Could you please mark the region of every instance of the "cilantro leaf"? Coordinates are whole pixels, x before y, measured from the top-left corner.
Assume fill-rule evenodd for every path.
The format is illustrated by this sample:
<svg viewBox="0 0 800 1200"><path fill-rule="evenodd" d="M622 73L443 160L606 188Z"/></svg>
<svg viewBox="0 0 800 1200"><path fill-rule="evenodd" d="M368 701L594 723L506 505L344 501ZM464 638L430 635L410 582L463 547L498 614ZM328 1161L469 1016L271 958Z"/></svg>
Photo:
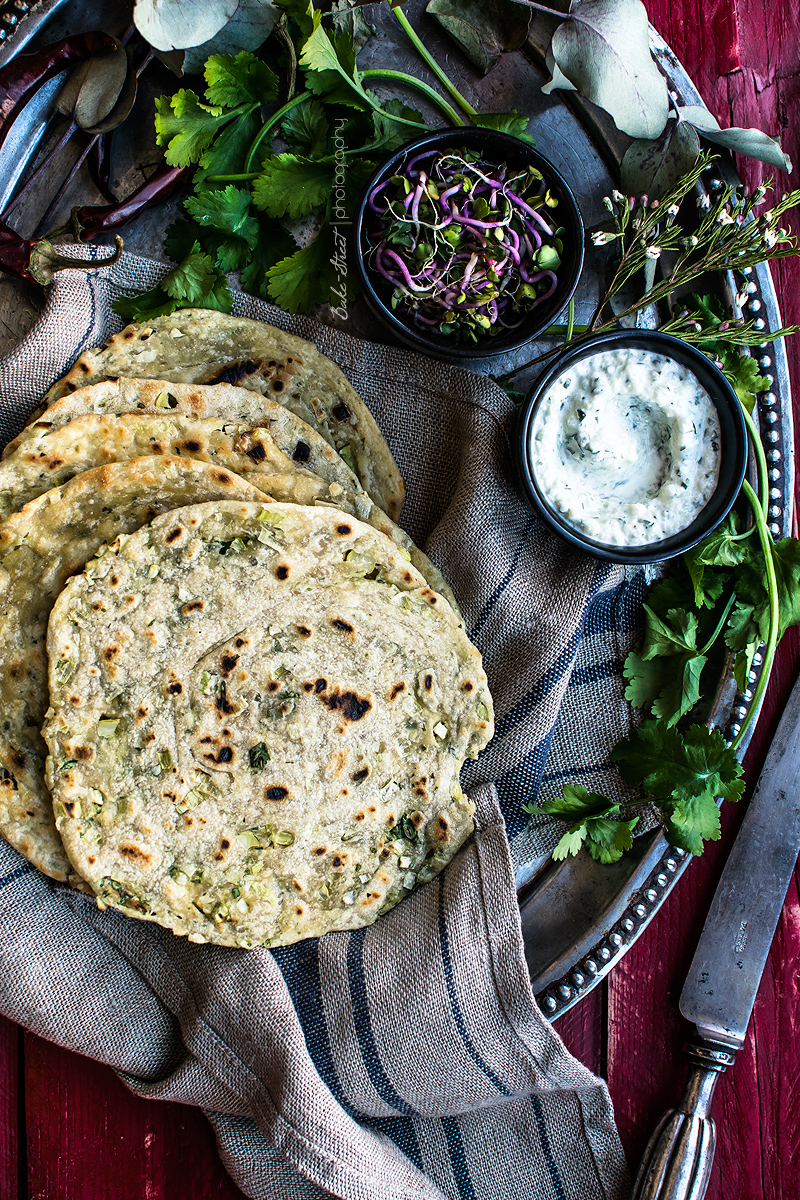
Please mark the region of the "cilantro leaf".
<svg viewBox="0 0 800 1200"><path fill-rule="evenodd" d="M754 396L768 390L769 382L760 371L756 360L752 356L742 353L731 346L724 346L719 356L722 363L722 370L732 385L741 404L751 412L754 404Z"/></svg>
<svg viewBox="0 0 800 1200"><path fill-rule="evenodd" d="M183 306L181 301L177 301L168 295L161 287L157 285L145 292L134 296L119 296L113 301L112 308L128 323L153 320L158 317L169 315L177 309Z"/></svg>
<svg viewBox="0 0 800 1200"><path fill-rule="evenodd" d="M753 605L737 600L727 620L724 638L726 645L734 651L741 651L751 644L755 645L761 638L758 625L754 618L755 609Z"/></svg>
<svg viewBox="0 0 800 1200"><path fill-rule="evenodd" d="M597 793L589 793L582 785L567 785L564 788L562 797L547 802L538 810L566 821L575 821L563 836L553 851L553 859L558 860L566 859L570 854L576 854L583 844L597 861L608 863L617 861L625 851L631 848L633 830L638 821L638 816L630 820L608 819L619 817L620 805Z"/></svg>
<svg viewBox="0 0 800 1200"><path fill-rule="evenodd" d="M736 567L751 557L751 542L749 538L736 539L741 530L741 522L738 514L732 512L712 534L687 552L683 557L694 586L695 603L700 607L713 607L723 592L729 575L708 568Z"/></svg>
<svg viewBox="0 0 800 1200"><path fill-rule="evenodd" d="M274 222L261 222L262 231L249 263L241 272L240 282L243 289L263 299L269 299L268 282L268 272L277 263L285 259L297 250L297 246L292 237Z"/></svg>
<svg viewBox="0 0 800 1200"><path fill-rule="evenodd" d="M739 799L744 790L741 765L719 731L695 724L681 732L658 721L646 721L613 750L611 760L617 763L624 779L642 787L660 802L688 801L702 796L717 797L734 801Z"/></svg>
<svg viewBox="0 0 800 1200"><path fill-rule="evenodd" d="M315 29L304 45L299 64L306 69L306 85L316 95L325 96L328 102L364 106L370 103L364 90L356 66L356 55L352 36L345 32L331 37L316 20L319 14L315 14Z"/></svg>
<svg viewBox="0 0 800 1200"><path fill-rule="evenodd" d="M471 117L472 123L480 127L494 129L514 136L532 146L536 145L535 140L528 132L529 117L520 114L515 110L505 113L481 113Z"/></svg>
<svg viewBox="0 0 800 1200"><path fill-rule="evenodd" d="M622 854L631 849L633 841L633 831L640 818L636 817L628 820L597 818L588 820L586 824L587 834L587 849L595 860L606 864L618 861ZM620 812L619 806L615 806L614 813Z"/></svg>
<svg viewBox="0 0 800 1200"><path fill-rule="evenodd" d="M779 639L789 626L800 623L800 540L789 537L774 544L773 555L778 587L780 620Z"/></svg>
<svg viewBox="0 0 800 1200"><path fill-rule="evenodd" d="M278 78L265 62L244 50L235 56L226 54L211 56L205 64L206 94L209 104L231 108L248 103L266 104L274 100L278 90Z"/></svg>
<svg viewBox="0 0 800 1200"><path fill-rule="evenodd" d="M216 272L214 261L209 255L200 252L199 243L195 243L192 252L169 274L164 279L161 285L168 294L175 299L185 301L189 307L214 287Z"/></svg>
<svg viewBox="0 0 800 1200"><path fill-rule="evenodd" d="M166 145L165 158L169 165L182 167L199 162L201 155L210 145L216 135L236 114L202 104L195 92L186 89L182 89L171 97L163 96L156 99L156 117L155 121L158 145Z"/></svg>
<svg viewBox="0 0 800 1200"><path fill-rule="evenodd" d="M283 137L291 149L310 158L323 157L326 153L329 125L322 102L314 96L309 96L305 101L289 112L282 122L281 131Z"/></svg>
<svg viewBox="0 0 800 1200"><path fill-rule="evenodd" d="M527 811L540 811L564 820L569 820L575 817L604 816L616 807L615 803L599 793L590 793L581 785L565 784L562 797L549 800L540 806L527 808Z"/></svg>
<svg viewBox="0 0 800 1200"><path fill-rule="evenodd" d="M666 836L670 844L678 846L697 856L702 853L704 840L718 840L720 836L720 824L719 811L713 798L706 793L677 802L666 814Z"/></svg>
<svg viewBox="0 0 800 1200"><path fill-rule="evenodd" d="M203 234L202 228L193 221L179 220L168 227L165 234L165 249L170 258L177 264L194 252L195 246L199 244Z"/></svg>
<svg viewBox="0 0 800 1200"><path fill-rule="evenodd" d="M379 148L391 152L398 148L408 141L413 132L409 127L391 119L393 115L418 122L420 126L420 134L427 128L422 114L416 110L405 105L397 98L391 98L383 103L383 112L373 111L372 116L375 139L370 148L374 150Z"/></svg>
<svg viewBox="0 0 800 1200"><path fill-rule="evenodd" d="M311 313L317 306L331 299L333 288L339 286L339 276L330 260L334 252L326 226L311 244L279 262L267 271L269 297L285 311Z"/></svg>
<svg viewBox="0 0 800 1200"><path fill-rule="evenodd" d="M242 170L246 156L261 126L261 118L257 109L240 115L223 128L209 147L203 151L199 161L199 170L194 174L193 182L195 193L206 187L218 187L217 183L206 183L207 176L235 174ZM265 153L269 153L269 148L265 142Z"/></svg>
<svg viewBox="0 0 800 1200"><path fill-rule="evenodd" d="M282 9L286 14L296 22L303 37L308 38L321 18L315 11L313 7L313 0L274 0L278 7Z"/></svg>
<svg viewBox="0 0 800 1200"><path fill-rule="evenodd" d="M330 197L333 180L333 157L318 161L284 152L266 159L262 166L262 171L253 184L253 202L256 207L273 217L288 216L293 219L307 214Z"/></svg>
<svg viewBox="0 0 800 1200"><path fill-rule="evenodd" d="M189 197L183 204L198 225L226 235L216 239L215 250L216 263L224 271L235 271L246 265L259 237L258 221L250 213L251 197L249 193L230 184L225 189L204 191L199 196Z"/></svg>
<svg viewBox="0 0 800 1200"><path fill-rule="evenodd" d="M656 699L663 685L664 669L663 663L645 659L635 651L631 651L626 658L623 667L623 673L628 682L624 694L626 699L635 707L649 710L651 705Z"/></svg>
<svg viewBox="0 0 800 1200"><path fill-rule="evenodd" d="M586 824L582 823L568 830L561 838L551 853L555 861L565 860L568 856L577 854L585 841L588 833Z"/></svg>
<svg viewBox="0 0 800 1200"><path fill-rule="evenodd" d="M667 673L667 678L651 708L652 715L665 721L668 727L675 725L681 718L690 712L700 699L700 677L708 657L698 654L688 654L668 660L670 669Z"/></svg>
<svg viewBox="0 0 800 1200"><path fill-rule="evenodd" d="M793 538L786 538L772 545L772 554L776 575L779 619L778 635L780 639L789 627L800 622L800 541ZM753 621L758 630L760 639L766 640L769 621L769 598L766 573L763 559L759 553L758 558L752 557L742 568L737 576L737 594L744 604L753 605Z"/></svg>
<svg viewBox="0 0 800 1200"><path fill-rule="evenodd" d="M696 642L698 622L696 616L683 608L676 608L668 610L665 621L648 605L644 603L643 607L648 616L642 658L649 660L656 657L684 653L685 651L696 652L697 646Z"/></svg>

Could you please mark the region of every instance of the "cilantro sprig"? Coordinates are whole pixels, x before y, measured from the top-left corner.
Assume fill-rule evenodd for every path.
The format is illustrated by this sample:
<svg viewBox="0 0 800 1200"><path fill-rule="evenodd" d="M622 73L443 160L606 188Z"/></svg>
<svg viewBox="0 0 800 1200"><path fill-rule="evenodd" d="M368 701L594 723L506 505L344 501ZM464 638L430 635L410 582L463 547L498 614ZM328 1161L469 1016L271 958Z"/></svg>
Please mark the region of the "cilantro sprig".
<svg viewBox="0 0 800 1200"><path fill-rule="evenodd" d="M382 157L429 128L421 114L395 97L382 101L370 87L375 79L411 88L424 96L451 125L475 124L507 130L527 139L527 119L515 112L478 114L452 84L447 87L459 110L430 85L415 76L392 69L359 70L356 54L369 30L359 13L341 21L341 14L322 15L311 0L275 0L285 13L277 29L284 56L288 96L278 107L279 77L261 58L251 52L211 55L204 67L204 93L185 88L156 101L156 133L169 165L196 167L192 194L183 204L188 219L169 227L165 248L178 266L161 284L140 296L116 301L116 310L128 320L145 320L187 305L230 310L231 300L225 274L240 270L243 288L292 312L311 312L334 295L349 301L357 290L353 274L336 270L341 243L334 235L338 217L332 199L344 174L345 210L351 214L368 179ZM415 45L422 45L405 19L397 18Z"/></svg>
<svg viewBox="0 0 800 1200"><path fill-rule="evenodd" d="M790 537L774 542L767 524L767 463L755 424L749 414L763 380L754 360L728 341L713 338L715 325L724 324L721 308L709 297L692 297L693 307L705 336L695 341L709 356L717 358L736 389L755 452L758 475L758 494L745 480L742 491L751 511L749 521L735 509L708 538L685 554L669 575L651 587L644 605L645 627L641 644L627 656L623 668L626 699L646 715L641 725L610 754L623 780L643 790L640 800L624 806L579 786L567 785L562 797L524 808L558 817L569 825L552 854L561 860L585 847L598 862L614 862L631 846L637 808L654 804L668 842L697 856L702 853L704 842L720 838L719 800L738 801L744 790L743 771L736 753L759 707L779 639L791 625L800 624L800 541ZM729 745L720 731L701 723L704 717L703 670L711 659L721 670L727 655L733 659L733 674L740 692L745 692L759 646L763 662L745 720Z"/></svg>

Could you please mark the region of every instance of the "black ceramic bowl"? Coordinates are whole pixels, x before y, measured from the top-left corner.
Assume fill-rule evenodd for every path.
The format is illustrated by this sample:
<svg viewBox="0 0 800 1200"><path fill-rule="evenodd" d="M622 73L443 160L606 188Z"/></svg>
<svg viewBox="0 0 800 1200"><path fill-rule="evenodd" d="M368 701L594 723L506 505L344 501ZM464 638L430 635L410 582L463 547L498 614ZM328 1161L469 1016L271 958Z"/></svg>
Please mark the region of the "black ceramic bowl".
<svg viewBox="0 0 800 1200"><path fill-rule="evenodd" d="M703 353L677 338L654 331L619 330L590 339L564 351L530 392L521 411L516 440L518 466L523 488L530 502L550 528L569 543L600 558L619 563L636 564L661 561L681 554L710 534L729 512L741 488L747 462L747 434L739 403L732 388L723 374ZM643 350L674 360L692 372L711 399L717 411L720 425L720 467L717 485L706 505L689 525L674 535L645 545L621 546L595 541L567 521L551 504L535 477L531 459L530 442L537 411L551 385L569 368L579 361L602 352L622 349Z"/></svg>
<svg viewBox="0 0 800 1200"><path fill-rule="evenodd" d="M464 359L497 355L518 348L533 339L554 321L573 295L581 272L584 254L584 233L581 215L568 184L548 160L527 144L512 136L492 130L474 127L442 130L405 145L389 158L370 179L356 211L353 230L356 270L368 304L373 313L396 338L407 345L434 356L450 359ZM531 165L541 172L552 194L558 197L558 207L552 210L553 220L566 230L563 235L564 255L558 271L559 282L553 295L538 305L513 329L469 343L455 342L450 336L420 328L412 318L390 308L392 286L365 262L369 246L369 232L376 218L368 204L368 198L376 186L399 171L413 158L428 151L447 151L460 149L478 150L486 160L497 165L505 163L512 167Z"/></svg>

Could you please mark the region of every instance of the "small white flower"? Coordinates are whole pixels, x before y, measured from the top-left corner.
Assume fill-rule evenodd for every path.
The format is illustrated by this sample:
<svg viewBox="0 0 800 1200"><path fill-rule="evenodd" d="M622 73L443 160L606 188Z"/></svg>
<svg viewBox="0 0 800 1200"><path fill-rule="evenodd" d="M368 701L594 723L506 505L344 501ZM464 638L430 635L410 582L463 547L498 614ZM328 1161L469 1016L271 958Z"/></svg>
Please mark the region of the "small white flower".
<svg viewBox="0 0 800 1200"><path fill-rule="evenodd" d="M662 248L657 246L650 246L646 248L645 253L646 257L650 259L657 260L661 256Z"/></svg>
<svg viewBox="0 0 800 1200"><path fill-rule="evenodd" d="M609 212L614 212L614 205L611 197L605 196L603 199L603 203Z"/></svg>
<svg viewBox="0 0 800 1200"><path fill-rule="evenodd" d="M592 234L592 242L595 247L605 246L612 239L605 231L598 231Z"/></svg>
<svg viewBox="0 0 800 1200"><path fill-rule="evenodd" d="M618 203L626 203L626 198L616 189L612 191L612 199Z"/></svg>
<svg viewBox="0 0 800 1200"><path fill-rule="evenodd" d="M748 299L748 291L743 291L736 294L735 299L735 304L741 309Z"/></svg>
<svg viewBox="0 0 800 1200"><path fill-rule="evenodd" d="M778 233L774 230L769 229L764 232L764 242L768 249L772 249L777 244L779 237Z"/></svg>
<svg viewBox="0 0 800 1200"><path fill-rule="evenodd" d="M668 215L673 218L677 216L679 211L679 204L672 204L668 209Z"/></svg>
<svg viewBox="0 0 800 1200"><path fill-rule="evenodd" d="M717 223L724 225L729 225L734 224L734 219L727 209L722 209L716 218Z"/></svg>
<svg viewBox="0 0 800 1200"><path fill-rule="evenodd" d="M705 211L709 210L711 206L711 200L709 196L704 194L700 196L697 202L698 203L698 207Z"/></svg>

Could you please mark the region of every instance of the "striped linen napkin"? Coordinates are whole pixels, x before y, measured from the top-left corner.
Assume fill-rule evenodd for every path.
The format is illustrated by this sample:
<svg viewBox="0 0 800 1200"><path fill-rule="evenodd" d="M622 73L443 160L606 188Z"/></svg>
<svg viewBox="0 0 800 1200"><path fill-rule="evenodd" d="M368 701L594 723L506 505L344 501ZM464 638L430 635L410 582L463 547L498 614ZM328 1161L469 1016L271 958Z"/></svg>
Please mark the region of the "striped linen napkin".
<svg viewBox="0 0 800 1200"><path fill-rule="evenodd" d="M341 366L379 421L408 485L402 524L440 566L460 601L470 635L482 653L496 707L497 736L461 779L476 805L476 834L443 873L365 931L334 934L277 950L244 951L189 943L150 923L131 920L43 877L6 845L0 849L0 1011L44 1037L111 1064L136 1093L203 1106L214 1128L224 1163L239 1187L255 1200L301 1200L332 1195L352 1200L601 1200L624 1200L629 1186L606 1086L570 1056L535 1004L524 959L514 877L547 854L564 829L550 818L526 814L522 802L557 794L569 778L625 799L606 756L630 720L620 684L621 665L634 633L641 597L641 576L576 554L543 530L517 492L512 453L513 405L490 380L406 351L373 345L238 293L234 313L264 319L312 340ZM38 326L0 366L0 433L12 437L46 389L85 347L99 344L122 324L109 307L114 296L152 286L168 269L162 264L125 254L116 266L59 273Z"/></svg>

